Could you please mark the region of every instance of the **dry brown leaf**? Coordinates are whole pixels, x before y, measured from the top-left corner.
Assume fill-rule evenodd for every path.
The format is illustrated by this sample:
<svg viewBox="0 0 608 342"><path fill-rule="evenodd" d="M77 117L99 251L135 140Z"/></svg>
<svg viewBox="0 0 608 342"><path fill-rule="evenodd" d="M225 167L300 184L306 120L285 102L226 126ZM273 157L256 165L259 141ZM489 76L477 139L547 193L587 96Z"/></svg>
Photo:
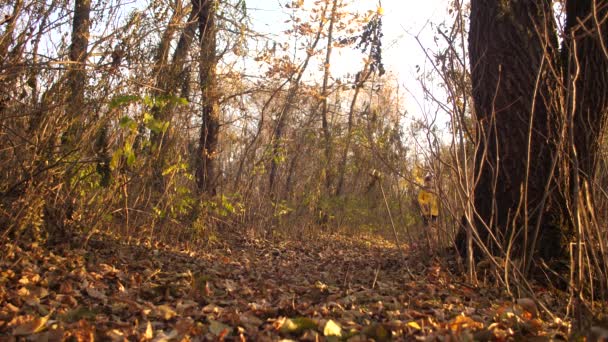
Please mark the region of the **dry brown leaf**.
<svg viewBox="0 0 608 342"><path fill-rule="evenodd" d="M165 331L160 331L157 335L152 341L153 342L167 342L171 341L175 339L179 336L179 333L175 330L173 330L168 333L164 332Z"/></svg>
<svg viewBox="0 0 608 342"><path fill-rule="evenodd" d="M520 298L515 302L519 305L526 311L530 313L531 314L531 318L537 318L539 314L537 306L534 300L530 298Z"/></svg>
<svg viewBox="0 0 608 342"><path fill-rule="evenodd" d="M467 316L459 315L449 322L449 329L455 332L460 332L464 330L474 330L483 328L483 323L478 322Z"/></svg>
<svg viewBox="0 0 608 342"><path fill-rule="evenodd" d="M186 318L180 318L177 322L176 321L175 328L179 333L183 335L189 333L194 326L195 323L193 319L189 317L184 317Z"/></svg>
<svg viewBox="0 0 608 342"><path fill-rule="evenodd" d="M86 293L91 297L100 300L106 300L107 298L107 296L101 291L95 288L91 287L87 287L86 289Z"/></svg>

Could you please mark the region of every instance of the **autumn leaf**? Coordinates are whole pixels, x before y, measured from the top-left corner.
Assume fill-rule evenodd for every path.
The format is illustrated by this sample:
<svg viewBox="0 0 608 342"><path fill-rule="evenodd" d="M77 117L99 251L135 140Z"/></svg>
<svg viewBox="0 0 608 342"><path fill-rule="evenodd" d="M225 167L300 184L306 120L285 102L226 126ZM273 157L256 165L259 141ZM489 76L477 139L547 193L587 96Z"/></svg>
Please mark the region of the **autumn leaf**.
<svg viewBox="0 0 608 342"><path fill-rule="evenodd" d="M415 321L411 321L407 323L407 326L417 330L421 330L422 329L419 324Z"/></svg>
<svg viewBox="0 0 608 342"><path fill-rule="evenodd" d="M284 333L294 333L296 334L308 329L316 329L317 325L315 321L309 318L305 317L300 317L296 318L290 319L285 319L285 320L279 330Z"/></svg>
<svg viewBox="0 0 608 342"><path fill-rule="evenodd" d="M44 330L46 324L49 319L50 315L42 317L20 316L15 318L9 325L17 325L13 330L12 334L16 336L24 336L33 334Z"/></svg>
<svg viewBox="0 0 608 342"><path fill-rule="evenodd" d="M537 306L533 299L529 298L520 298L515 302L519 305L526 311L531 315L531 318L535 318L539 315Z"/></svg>
<svg viewBox="0 0 608 342"><path fill-rule="evenodd" d="M342 336L342 328L337 323L332 320L329 320L325 325L323 332L324 336L335 336L339 337Z"/></svg>
<svg viewBox="0 0 608 342"><path fill-rule="evenodd" d="M483 328L483 324L474 320L469 317L462 315L458 315L449 323L449 327L451 331L458 332L467 329L475 330Z"/></svg>
<svg viewBox="0 0 608 342"><path fill-rule="evenodd" d="M152 339L154 336L153 330L150 321L148 321L146 325L146 329L144 335L142 336L146 339Z"/></svg>
<svg viewBox="0 0 608 342"><path fill-rule="evenodd" d="M106 335L111 341L115 341L117 342L121 341L121 342L126 340L125 334L119 330L117 329L112 329L106 333Z"/></svg>
<svg viewBox="0 0 608 342"><path fill-rule="evenodd" d="M377 341L388 341L390 338L390 332L384 325L377 323L373 323L362 330L363 334L364 334L368 337L373 339Z"/></svg>
<svg viewBox="0 0 608 342"><path fill-rule="evenodd" d="M95 288L89 287L87 287L86 290L87 293L90 297L101 300L106 300L107 298L105 294L101 291Z"/></svg>
<svg viewBox="0 0 608 342"><path fill-rule="evenodd" d="M230 334L232 331L232 327L215 320L209 320L210 325L209 326L209 331L213 334L217 336L221 336L223 335Z"/></svg>
<svg viewBox="0 0 608 342"><path fill-rule="evenodd" d="M168 333L164 331L160 331L157 335L152 341L153 342L167 342L175 340L179 335L179 333L175 330L173 330Z"/></svg>
<svg viewBox="0 0 608 342"><path fill-rule="evenodd" d="M161 318L165 320L169 320L176 316L177 315L176 313L170 306L166 305L161 305L156 307L156 311L155 312L156 316Z"/></svg>

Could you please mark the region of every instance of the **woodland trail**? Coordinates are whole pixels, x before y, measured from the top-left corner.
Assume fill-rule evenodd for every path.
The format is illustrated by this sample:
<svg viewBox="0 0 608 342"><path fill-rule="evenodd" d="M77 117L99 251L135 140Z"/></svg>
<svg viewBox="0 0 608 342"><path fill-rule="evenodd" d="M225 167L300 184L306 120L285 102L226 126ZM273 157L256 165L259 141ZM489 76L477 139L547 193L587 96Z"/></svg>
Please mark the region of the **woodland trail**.
<svg viewBox="0 0 608 342"><path fill-rule="evenodd" d="M182 251L166 246L124 245L106 238L91 240L85 248L49 251L36 245L24 250L12 244L4 244L1 249L6 252L0 261L0 340L58 341L70 338L80 341L99 340L203 341L344 340L350 341L421 340L507 340L524 338L565 339L567 327L537 314L535 305L516 305L494 288L471 288L460 281L435 259L412 250L404 256L391 244L378 238L358 239L333 236L309 241L288 241L274 244L257 240L240 240L201 252ZM550 293L540 291L547 303L553 300Z"/></svg>

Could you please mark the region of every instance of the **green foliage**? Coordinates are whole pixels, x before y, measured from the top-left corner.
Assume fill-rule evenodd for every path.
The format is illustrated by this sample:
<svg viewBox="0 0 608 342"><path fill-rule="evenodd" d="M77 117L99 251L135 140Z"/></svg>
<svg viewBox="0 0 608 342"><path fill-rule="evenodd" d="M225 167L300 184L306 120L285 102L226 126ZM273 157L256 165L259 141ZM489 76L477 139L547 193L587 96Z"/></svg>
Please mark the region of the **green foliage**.
<svg viewBox="0 0 608 342"><path fill-rule="evenodd" d="M125 116L121 118L119 122L119 126L124 129L127 129L132 131L136 131L137 129L137 122L128 116Z"/></svg>
<svg viewBox="0 0 608 342"><path fill-rule="evenodd" d="M287 215L291 213L294 209L289 206L286 201L283 201L279 202L274 202L272 203L274 208L274 216L277 217L282 217Z"/></svg>
<svg viewBox="0 0 608 342"><path fill-rule="evenodd" d="M143 122L146 128L147 128L151 131L157 134L165 133L169 126L169 122L156 119L149 113L145 113L144 115Z"/></svg>
<svg viewBox="0 0 608 342"><path fill-rule="evenodd" d="M218 217L225 218L236 215L242 215L245 211L245 205L241 202L239 194L235 194L229 195L222 194L217 197L211 200L205 201L203 204L205 209L211 214Z"/></svg>
<svg viewBox="0 0 608 342"><path fill-rule="evenodd" d="M123 146L115 150L111 157L110 168L114 170L118 169L123 161L129 168L133 167L137 159L136 152L134 149L134 142L139 134L138 127L144 127L156 134L163 134L169 129L169 122L155 118L149 111L144 111L143 117L132 117L128 115L123 116L119 121L119 126L124 132L124 142ZM171 95L154 97L148 96L143 97L135 95L121 95L113 98L109 103L110 108L116 108L128 105L135 104L142 105L150 109L154 108L161 110L169 105L184 105L188 104L187 100L183 98Z"/></svg>
<svg viewBox="0 0 608 342"><path fill-rule="evenodd" d="M127 166L130 167L134 166L136 160L136 156L133 150L133 144L129 142L125 142L123 147L116 150L113 154L110 162L110 166L111 170L115 170L119 168L121 161L124 161Z"/></svg>
<svg viewBox="0 0 608 342"><path fill-rule="evenodd" d="M44 227L45 220L44 219L44 209L46 205L46 200L38 194L30 193L25 196L16 203L13 203L12 207L17 208L21 207L24 210L17 212L12 221L16 222L16 234L22 242L24 240L26 241L41 242L45 240L47 236Z"/></svg>
<svg viewBox="0 0 608 342"><path fill-rule="evenodd" d="M281 332L286 333L298 334L306 330L311 329L317 329L317 323L313 320L307 317L298 317L293 319L287 318L281 327Z"/></svg>
<svg viewBox="0 0 608 342"><path fill-rule="evenodd" d="M122 106L127 105L141 101L141 97L136 95L121 95L113 97L109 104L110 109L114 109Z"/></svg>

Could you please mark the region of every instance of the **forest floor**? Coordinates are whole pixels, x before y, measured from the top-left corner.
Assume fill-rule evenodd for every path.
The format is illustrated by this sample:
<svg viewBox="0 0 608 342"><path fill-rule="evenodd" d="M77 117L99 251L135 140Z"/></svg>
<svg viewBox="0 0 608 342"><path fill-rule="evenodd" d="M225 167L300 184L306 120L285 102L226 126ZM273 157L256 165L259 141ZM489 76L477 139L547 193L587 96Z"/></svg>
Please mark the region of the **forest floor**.
<svg viewBox="0 0 608 342"><path fill-rule="evenodd" d="M567 339L568 324L539 311L531 299L514 300L495 286L470 287L449 270L455 266L416 250L401 252L390 243L380 238L347 237L335 235L311 240L274 243L252 239L239 239L202 251L186 251L176 247L124 244L107 237L94 237L83 247L49 249L34 245L24 249L9 243L1 245L0 266L0 340L56 341L68 339L84 341L95 340L125 341L130 340L172 341L193 340L263 341L268 340L347 341L422 340L455 341L480 340ZM557 302L551 292L538 289L537 293L546 303Z"/></svg>

